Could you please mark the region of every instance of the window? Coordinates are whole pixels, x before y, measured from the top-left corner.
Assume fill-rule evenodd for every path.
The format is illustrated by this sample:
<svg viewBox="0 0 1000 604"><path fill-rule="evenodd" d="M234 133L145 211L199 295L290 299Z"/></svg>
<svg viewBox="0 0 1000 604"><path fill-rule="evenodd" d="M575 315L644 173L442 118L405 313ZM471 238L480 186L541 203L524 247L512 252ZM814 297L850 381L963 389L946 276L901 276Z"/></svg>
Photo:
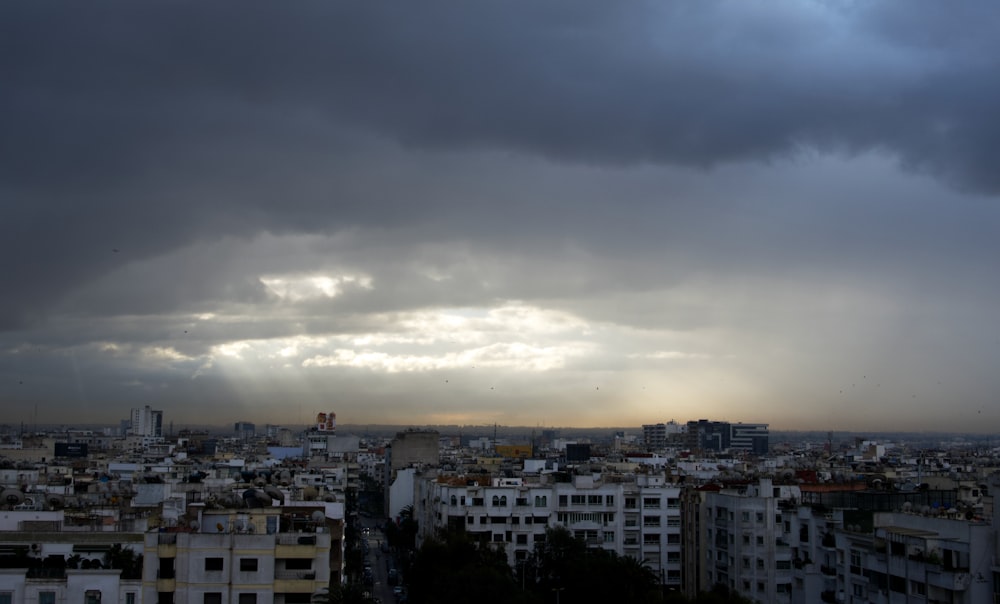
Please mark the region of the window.
<svg viewBox="0 0 1000 604"><path fill-rule="evenodd" d="M535 507L547 507L547 496L535 496Z"/></svg>
<svg viewBox="0 0 1000 604"><path fill-rule="evenodd" d="M558 505L561 507L566 507L568 504L568 496L566 495L559 495L558 501Z"/></svg>
<svg viewBox="0 0 1000 604"><path fill-rule="evenodd" d="M791 570L791 560L778 560L775 562L777 570Z"/></svg>
<svg viewBox="0 0 1000 604"><path fill-rule="evenodd" d="M671 551L667 553L667 563L681 563L681 553L678 551Z"/></svg>
<svg viewBox="0 0 1000 604"><path fill-rule="evenodd" d="M457 498L455 495L451 495L450 498L450 505L452 506L456 506L457 504Z"/></svg>
<svg viewBox="0 0 1000 604"><path fill-rule="evenodd" d="M571 505L585 505L585 495L571 495Z"/></svg>
<svg viewBox="0 0 1000 604"><path fill-rule="evenodd" d="M55 599L56 593L53 591L43 591L38 593L38 604L55 604Z"/></svg>
<svg viewBox="0 0 1000 604"><path fill-rule="evenodd" d="M637 499L633 497L626 497L624 501L624 509L633 509L637 508Z"/></svg>
<svg viewBox="0 0 1000 604"><path fill-rule="evenodd" d="M222 604L222 596L221 592L208 592L203 595L203 604Z"/></svg>
<svg viewBox="0 0 1000 604"><path fill-rule="evenodd" d="M476 506L483 506L484 504L484 498L478 497L474 497L473 496L471 505Z"/></svg>
<svg viewBox="0 0 1000 604"><path fill-rule="evenodd" d="M204 569L206 571L221 571L224 569L224 565L223 558L219 557L212 557L210 558L205 558Z"/></svg>
<svg viewBox="0 0 1000 604"><path fill-rule="evenodd" d="M667 544L680 544L681 540L680 538L680 534L675 533L671 533L667 535Z"/></svg>
<svg viewBox="0 0 1000 604"><path fill-rule="evenodd" d="M258 569L258 559L254 558L240 558L240 572L256 572Z"/></svg>
<svg viewBox="0 0 1000 604"><path fill-rule="evenodd" d="M290 558L285 560L285 568L288 570L312 570L312 558Z"/></svg>
<svg viewBox="0 0 1000 604"><path fill-rule="evenodd" d="M492 505L495 506L499 506L500 504L500 500L499 496L495 495L492 498Z"/></svg>
<svg viewBox="0 0 1000 604"><path fill-rule="evenodd" d="M238 604L257 604L257 593L240 593L238 597Z"/></svg>
<svg viewBox="0 0 1000 604"><path fill-rule="evenodd" d="M643 507L645 508L658 509L660 506L660 497L643 497Z"/></svg>
<svg viewBox="0 0 1000 604"><path fill-rule="evenodd" d="M749 522L750 518L750 512L748 511L743 511L741 514L741 520L744 522Z"/></svg>
<svg viewBox="0 0 1000 604"><path fill-rule="evenodd" d="M745 546L749 546L751 541L749 535L743 535L742 538L742 544Z"/></svg>
<svg viewBox="0 0 1000 604"><path fill-rule="evenodd" d="M507 504L507 498L505 495L500 497L500 505L502 506L506 506Z"/></svg>
<svg viewBox="0 0 1000 604"><path fill-rule="evenodd" d="M134 592L125 592L125 604L136 604L137 598L137 594Z"/></svg>
<svg viewBox="0 0 1000 604"><path fill-rule="evenodd" d="M602 505L602 499L603 499L601 495L589 495L587 499L588 505L595 505L599 506Z"/></svg>
<svg viewBox="0 0 1000 604"><path fill-rule="evenodd" d="M0 604L12 604L13 595L12 592L0 592ZM129 604L135 604L133 602Z"/></svg>
<svg viewBox="0 0 1000 604"><path fill-rule="evenodd" d="M776 586L776 592L780 594L785 594L791 592L791 585L788 583L777 583Z"/></svg>
<svg viewBox="0 0 1000 604"><path fill-rule="evenodd" d="M612 495L607 495L605 498L605 502L607 506L613 506L614 504L614 496Z"/></svg>
<svg viewBox="0 0 1000 604"><path fill-rule="evenodd" d="M661 523L660 522L660 516L643 516L643 527L659 527Z"/></svg>
<svg viewBox="0 0 1000 604"><path fill-rule="evenodd" d="M516 537L516 543L519 545L527 545L528 541L527 540L527 534L517 534Z"/></svg>
<svg viewBox="0 0 1000 604"><path fill-rule="evenodd" d="M676 509L680 507L680 502L678 498L668 498L667 501L667 507L672 509Z"/></svg>
<svg viewBox="0 0 1000 604"><path fill-rule="evenodd" d="M759 524L763 524L764 522L764 516L763 512L757 512L756 515L756 523Z"/></svg>
<svg viewBox="0 0 1000 604"><path fill-rule="evenodd" d="M681 524L681 520L679 516L672 516L667 518L667 527L679 527Z"/></svg>
<svg viewBox="0 0 1000 604"><path fill-rule="evenodd" d="M764 538L761 534L756 537L756 543L759 547L764 545Z"/></svg>
<svg viewBox="0 0 1000 604"><path fill-rule="evenodd" d="M643 544L660 544L660 535L656 533L648 534L648 533L643 535Z"/></svg>
<svg viewBox="0 0 1000 604"><path fill-rule="evenodd" d="M615 539L615 535L613 531L604 531L603 534L603 538L605 543L613 543Z"/></svg>
<svg viewBox="0 0 1000 604"><path fill-rule="evenodd" d="M102 597L101 591L97 590L86 590L84 600L85 604L100 604Z"/></svg>

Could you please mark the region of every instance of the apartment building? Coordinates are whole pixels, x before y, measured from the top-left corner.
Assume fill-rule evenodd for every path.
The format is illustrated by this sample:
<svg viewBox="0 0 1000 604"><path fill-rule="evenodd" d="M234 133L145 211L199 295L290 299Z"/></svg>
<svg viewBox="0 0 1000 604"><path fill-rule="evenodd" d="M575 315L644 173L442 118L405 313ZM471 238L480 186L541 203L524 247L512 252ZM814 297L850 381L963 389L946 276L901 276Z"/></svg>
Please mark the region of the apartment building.
<svg viewBox="0 0 1000 604"><path fill-rule="evenodd" d="M747 597L764 602L790 604L793 579L792 572L793 556L782 502L797 499L800 493L796 485L775 486L770 478L762 478L755 484L740 484L727 486L719 491L705 493L701 517L704 528L702 570L698 589L709 589L716 584L725 585Z"/></svg>
<svg viewBox="0 0 1000 604"><path fill-rule="evenodd" d="M415 481L414 511L421 530L420 538L430 538L439 527L463 531L483 543L502 544L512 566L528 558L536 545L544 540L547 528L562 526L592 547L602 548L641 560L660 577L663 584L679 588L682 581L680 488L667 482L662 475L613 474L607 475L556 473L533 477L497 478L487 475L444 476L433 473Z"/></svg>
<svg viewBox="0 0 1000 604"><path fill-rule="evenodd" d="M103 568L105 555L116 546L131 551L136 557L143 552L142 536L138 534L98 531L73 527L67 524L63 510L10 510L4 510L0 522L0 556L6 559L5 568L0 568L0 602L7 604L138 604L141 600L142 581L118 569Z"/></svg>
<svg viewBox="0 0 1000 604"><path fill-rule="evenodd" d="M142 586L142 601L149 604L307 604L313 594L333 581L340 581L343 556L343 528L341 504L318 502L296 502L300 505L269 508L212 510L201 508L195 512L197 519L168 532L149 532L145 534L145 558ZM329 518L328 512L342 517Z"/></svg>

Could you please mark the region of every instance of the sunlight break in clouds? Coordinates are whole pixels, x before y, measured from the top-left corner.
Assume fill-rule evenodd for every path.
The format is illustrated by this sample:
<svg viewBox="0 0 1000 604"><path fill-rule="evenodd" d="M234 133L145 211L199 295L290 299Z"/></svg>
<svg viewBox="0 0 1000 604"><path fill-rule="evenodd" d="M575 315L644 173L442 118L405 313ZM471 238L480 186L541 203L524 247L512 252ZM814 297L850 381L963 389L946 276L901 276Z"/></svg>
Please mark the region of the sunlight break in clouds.
<svg viewBox="0 0 1000 604"><path fill-rule="evenodd" d="M312 357L303 363L303 367L328 367L343 366L395 373L476 367L504 368L525 371L545 371L564 367L568 358L582 355L588 352L584 346L538 347L518 342L500 343L477 349L434 356L426 355L391 354L380 352L356 352L352 350L338 349L331 355Z"/></svg>
<svg viewBox="0 0 1000 604"><path fill-rule="evenodd" d="M273 364L284 367L298 358L305 368L347 367L392 373L429 371L478 366L530 371L545 371L564 367L570 359L594 353L595 345L581 340L590 332L589 324L569 314L516 304L493 309L455 309L408 313L397 317L390 315L384 317L385 331L344 335L319 335L233 341L212 347L211 358L248 363Z"/></svg>
<svg viewBox="0 0 1000 604"><path fill-rule="evenodd" d="M270 291L281 299L293 302L325 297L334 298L342 294L346 288L351 287L366 290L371 290L373 286L371 277L364 275L344 275L338 276L316 275L288 275L286 276L274 276L260 277L260 282L266 286Z"/></svg>

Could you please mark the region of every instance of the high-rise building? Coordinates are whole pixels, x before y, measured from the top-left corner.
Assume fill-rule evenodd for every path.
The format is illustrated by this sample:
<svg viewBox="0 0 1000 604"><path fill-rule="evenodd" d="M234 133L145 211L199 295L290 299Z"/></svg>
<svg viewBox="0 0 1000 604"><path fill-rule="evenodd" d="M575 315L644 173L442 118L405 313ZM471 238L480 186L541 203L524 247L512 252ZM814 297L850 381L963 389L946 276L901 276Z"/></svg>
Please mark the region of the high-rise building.
<svg viewBox="0 0 1000 604"><path fill-rule="evenodd" d="M159 438L163 436L163 410L153 410L148 405L143 408L133 408L131 411L131 424L129 430L130 435L146 437Z"/></svg>
<svg viewBox="0 0 1000 604"><path fill-rule="evenodd" d="M236 423L235 421L234 428L235 433L238 438L246 439L253 438L256 434L255 423L241 421Z"/></svg>
<svg viewBox="0 0 1000 604"><path fill-rule="evenodd" d="M712 451L721 452L726 450L730 447L731 431L729 422L713 421L705 419L694 421L689 421L687 425L686 446L693 450Z"/></svg>
<svg viewBox="0 0 1000 604"><path fill-rule="evenodd" d="M649 424L642 426L644 445L649 452L666 448L674 438L675 440L681 432L681 426L676 422L672 420L667 423Z"/></svg>
<svg viewBox="0 0 1000 604"><path fill-rule="evenodd" d="M769 447L769 428L768 424L749 424L737 423L730 425L731 429L730 448L733 449L746 451L758 455L767 455Z"/></svg>

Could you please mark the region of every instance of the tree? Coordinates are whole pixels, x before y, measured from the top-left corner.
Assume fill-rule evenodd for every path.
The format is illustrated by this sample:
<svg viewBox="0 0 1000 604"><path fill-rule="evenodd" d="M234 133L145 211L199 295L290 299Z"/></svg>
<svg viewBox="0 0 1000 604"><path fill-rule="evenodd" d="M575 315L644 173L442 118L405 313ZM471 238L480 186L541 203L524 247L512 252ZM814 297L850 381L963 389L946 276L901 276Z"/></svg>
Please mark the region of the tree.
<svg viewBox="0 0 1000 604"><path fill-rule="evenodd" d="M104 568L120 569L122 579L142 579L143 556L131 549L125 547L117 543L112 545L108 551L104 554Z"/></svg>
<svg viewBox="0 0 1000 604"><path fill-rule="evenodd" d="M464 532L440 531L436 538L426 540L416 553L408 575L408 595L410 603L417 604L436 602L476 602L480 604L508 604L534 601L528 593L522 592L519 584L515 581L503 550L494 549L489 545L472 542Z"/></svg>
<svg viewBox="0 0 1000 604"><path fill-rule="evenodd" d="M575 537L564 527L556 527L546 531L545 541L539 545L527 564L527 576L536 578L531 586L537 597L550 602L553 592L557 593L560 601L573 602L609 602L650 603L663 601L658 576L641 562L601 548L588 548L584 541Z"/></svg>

